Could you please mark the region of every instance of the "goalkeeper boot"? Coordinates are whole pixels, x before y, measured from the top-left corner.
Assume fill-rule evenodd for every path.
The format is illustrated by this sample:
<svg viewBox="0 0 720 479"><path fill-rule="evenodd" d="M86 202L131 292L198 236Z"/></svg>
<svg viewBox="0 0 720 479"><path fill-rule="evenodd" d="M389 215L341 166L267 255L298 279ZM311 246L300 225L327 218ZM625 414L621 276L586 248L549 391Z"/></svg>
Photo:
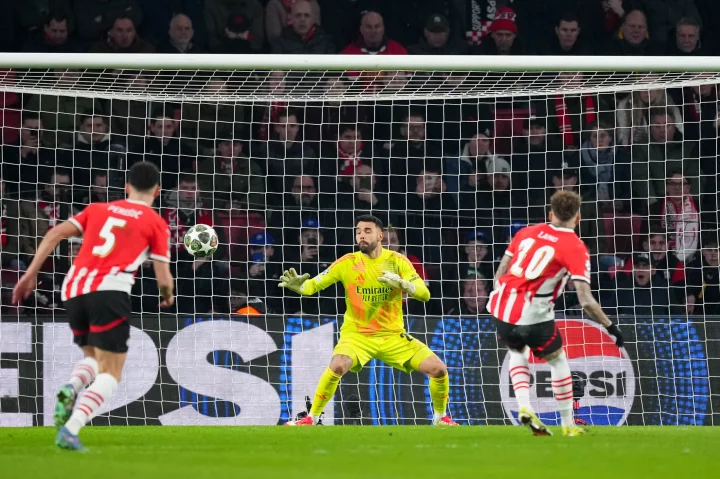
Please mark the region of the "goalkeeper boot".
<svg viewBox="0 0 720 479"><path fill-rule="evenodd" d="M69 430L65 427L62 427L58 432L56 438L55 443L57 447L68 450L74 450L82 452L87 451L80 441L78 436L71 434Z"/></svg>
<svg viewBox="0 0 720 479"><path fill-rule="evenodd" d="M440 418L433 421L433 425L438 426L459 426L456 422L452 420L450 416L446 415Z"/></svg>
<svg viewBox="0 0 720 479"><path fill-rule="evenodd" d="M562 429L563 436L574 437L584 435L586 432L586 430L578 426L563 426Z"/></svg>
<svg viewBox="0 0 720 479"><path fill-rule="evenodd" d="M60 388L56 396L56 404L54 414L54 424L57 428L61 428L69 419L72 413L76 401L77 395L72 385L68 384Z"/></svg>
<svg viewBox="0 0 720 479"><path fill-rule="evenodd" d="M534 436L552 436L552 432L540 421L536 414L526 408L521 408L519 412L518 417L522 425L528 427Z"/></svg>
<svg viewBox="0 0 720 479"><path fill-rule="evenodd" d="M285 426L311 426L315 425L315 424L312 417L313 416L307 415L299 419L294 421L290 421L286 422Z"/></svg>

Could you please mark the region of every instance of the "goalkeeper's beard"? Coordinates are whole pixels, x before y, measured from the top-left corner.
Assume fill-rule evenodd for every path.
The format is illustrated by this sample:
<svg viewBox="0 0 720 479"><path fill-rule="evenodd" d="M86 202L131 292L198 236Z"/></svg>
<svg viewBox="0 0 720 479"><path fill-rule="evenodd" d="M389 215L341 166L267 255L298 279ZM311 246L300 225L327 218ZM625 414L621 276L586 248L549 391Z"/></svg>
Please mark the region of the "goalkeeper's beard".
<svg viewBox="0 0 720 479"><path fill-rule="evenodd" d="M359 243L358 245L361 252L368 255L375 251L378 245L378 244L377 240L376 242L368 243L364 245Z"/></svg>

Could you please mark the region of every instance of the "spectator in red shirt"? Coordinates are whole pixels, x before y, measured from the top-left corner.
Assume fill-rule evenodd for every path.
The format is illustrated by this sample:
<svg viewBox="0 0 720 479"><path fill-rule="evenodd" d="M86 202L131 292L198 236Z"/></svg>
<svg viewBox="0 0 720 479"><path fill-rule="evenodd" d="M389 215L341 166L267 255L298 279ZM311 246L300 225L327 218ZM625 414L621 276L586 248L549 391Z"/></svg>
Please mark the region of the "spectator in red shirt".
<svg viewBox="0 0 720 479"><path fill-rule="evenodd" d="M388 38L385 31L384 20L380 13L373 11L368 11L361 17L360 32L360 37L354 42L345 47L341 53L346 54L354 54L407 55L407 50L399 43Z"/></svg>

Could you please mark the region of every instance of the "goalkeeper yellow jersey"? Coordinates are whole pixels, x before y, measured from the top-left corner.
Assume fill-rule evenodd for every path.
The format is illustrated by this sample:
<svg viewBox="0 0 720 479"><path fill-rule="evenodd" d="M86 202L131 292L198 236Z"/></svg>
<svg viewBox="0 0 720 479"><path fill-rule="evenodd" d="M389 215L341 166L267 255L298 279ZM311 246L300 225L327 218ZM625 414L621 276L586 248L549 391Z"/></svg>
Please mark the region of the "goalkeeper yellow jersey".
<svg viewBox="0 0 720 479"><path fill-rule="evenodd" d="M424 302L430 300L430 292L410 261L402 254L383 248L378 258L372 259L359 251L345 255L336 261L320 274L304 283L302 289L302 295L311 295L328 287L337 282L341 282L345 289L346 310L341 332L357 332L368 335L403 332L405 330L402 311L402 299L403 291L397 288L393 288L378 281L385 271L393 272L416 285L416 290L413 297Z"/></svg>

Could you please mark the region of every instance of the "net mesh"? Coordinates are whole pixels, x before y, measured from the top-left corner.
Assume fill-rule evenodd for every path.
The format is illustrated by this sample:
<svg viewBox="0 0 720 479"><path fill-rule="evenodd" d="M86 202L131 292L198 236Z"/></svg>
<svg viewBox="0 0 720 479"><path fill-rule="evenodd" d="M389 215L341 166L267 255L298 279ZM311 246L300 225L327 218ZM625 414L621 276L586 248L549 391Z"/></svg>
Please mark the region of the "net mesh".
<svg viewBox="0 0 720 479"><path fill-rule="evenodd" d="M178 308L160 312L156 282L148 265L141 267L133 290L134 326L124 385L98 424L278 424L302 411L332 353L345 305L342 287L332 287L313 298L281 293L276 282L288 266L315 276L354 247L354 217L371 212L389 226L385 246L407 255L432 292L426 304L405 300L408 331L426 342L448 364L451 382L450 413L462 424L503 424L513 422L515 407L504 353L485 309L494 271L513 233L524 225L545 221L549 196L558 189L578 190L584 199L579 233L591 251L594 293L608 313L618 318L628 337L627 351L613 350L611 338L584 320L572 287L555 305L573 370L579 379L578 416L594 424L718 424L712 407L713 361L718 361L720 294L717 235L717 179L718 72L630 73L615 72L293 71L28 69L2 72L2 321L0 327L0 425L51 424L54 393L81 354L73 345L58 291L81 239L62 243L40 273L38 291L19 308L8 303L11 290L46 231L92 202L122 198L126 169L137 161L152 161L161 168L163 193L155 205L171 227ZM325 412L325 423L426 424L432 414L426 379L371 361L357 376L349 374ZM184 231L197 222L214 226L223 244L211 261L194 261L181 246ZM549 423L557 422L546 364L533 362L533 403Z"/></svg>
<svg viewBox="0 0 720 479"><path fill-rule="evenodd" d="M344 71L252 70L253 71L220 70L86 69L59 68L43 70L8 70L0 74L0 82L17 91L35 94L51 91L73 96L90 96L99 98L177 101L238 101L238 99L263 101L274 100L297 101L329 100L336 101L383 99L488 98L552 94L559 92L570 94L579 93L628 91L653 87L662 88L670 86L675 88L717 83L720 72L621 72L587 71L572 72L572 81L558 76L558 72L546 71L387 71ZM217 88L206 88L210 80Z"/></svg>

